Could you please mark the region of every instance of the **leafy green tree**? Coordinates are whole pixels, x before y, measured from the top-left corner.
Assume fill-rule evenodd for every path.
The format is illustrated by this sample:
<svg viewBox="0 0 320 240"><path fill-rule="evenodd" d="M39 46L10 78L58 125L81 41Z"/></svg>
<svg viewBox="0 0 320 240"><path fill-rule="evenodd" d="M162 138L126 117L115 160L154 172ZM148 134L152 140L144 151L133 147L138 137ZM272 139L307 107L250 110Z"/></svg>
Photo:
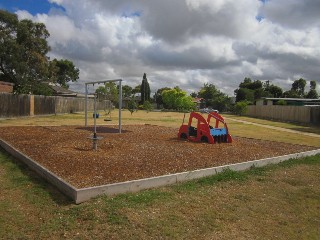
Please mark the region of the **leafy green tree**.
<svg viewBox="0 0 320 240"><path fill-rule="evenodd" d="M205 83L198 93L198 97L203 98L206 104L206 107L211 107L220 111L220 112L225 111L229 109L231 104L231 99L225 94L220 91L212 84Z"/></svg>
<svg viewBox="0 0 320 240"><path fill-rule="evenodd" d="M311 89L306 96L306 98L311 99L318 99L319 97L319 96L316 90L312 89Z"/></svg>
<svg viewBox="0 0 320 240"><path fill-rule="evenodd" d="M141 85L139 85L135 86L132 90L132 94L142 93L140 92L141 90Z"/></svg>
<svg viewBox="0 0 320 240"><path fill-rule="evenodd" d="M69 87L67 83L70 82L75 82L78 80L79 76L79 69L74 66L73 62L70 61L66 59L63 59L59 60L55 59L50 62L51 72L50 70L51 77L51 81L58 83L61 87L67 88Z"/></svg>
<svg viewBox="0 0 320 240"><path fill-rule="evenodd" d="M192 100L191 96L187 96L187 93L183 91L179 88L172 88L174 89L166 90L162 91L162 96L163 102L166 108L171 109L182 111L194 109L195 108L195 104Z"/></svg>
<svg viewBox="0 0 320 240"><path fill-rule="evenodd" d="M245 101L254 102L254 90L249 89L245 88L240 88L235 90L236 98L236 102Z"/></svg>
<svg viewBox="0 0 320 240"><path fill-rule="evenodd" d="M95 93L96 93L99 100L103 100L106 99L107 91L105 87L104 86L100 86L96 89Z"/></svg>
<svg viewBox="0 0 320 240"><path fill-rule="evenodd" d="M151 111L153 108L152 104L148 101L145 101L143 105L143 109L147 111L147 113Z"/></svg>
<svg viewBox="0 0 320 240"><path fill-rule="evenodd" d="M298 92L293 90L288 90L290 91L286 91L283 93L283 97L288 98L299 98L301 97Z"/></svg>
<svg viewBox="0 0 320 240"><path fill-rule="evenodd" d="M265 97L270 95L264 88L262 82L259 80L252 81L251 78L248 78L246 77L243 82L242 82L239 84L239 88L234 91L234 92L236 96L236 102L243 101L255 102L253 101L262 97ZM267 86L269 85L268 83Z"/></svg>
<svg viewBox="0 0 320 240"><path fill-rule="evenodd" d="M282 96L283 92L281 88L277 86L272 84L270 86L270 81L266 81L263 85L262 81L258 80L253 81L249 78L245 78L244 81L239 84L239 88L234 91L236 96L236 100L237 102L242 101L246 101L253 102L258 99L265 97L274 97L278 98Z"/></svg>
<svg viewBox="0 0 320 240"><path fill-rule="evenodd" d="M253 90L260 89L264 86L263 85L261 81L259 80L253 81L249 78L245 78L243 82L241 83L240 83L239 87L241 88L245 88Z"/></svg>
<svg viewBox="0 0 320 240"><path fill-rule="evenodd" d="M163 88L161 88L157 90L154 96L154 99L157 105L158 110L162 104L163 105L162 92L165 90L169 90L172 88L165 87Z"/></svg>
<svg viewBox="0 0 320 240"><path fill-rule="evenodd" d="M299 79L294 81L292 85L291 91L293 91L297 93L300 98L304 97L305 92L306 80L305 80L301 78Z"/></svg>
<svg viewBox="0 0 320 240"><path fill-rule="evenodd" d="M318 99L319 97L319 96L316 90L316 81L312 80L311 82L310 80L310 89L306 96L306 98L313 99Z"/></svg>
<svg viewBox="0 0 320 240"><path fill-rule="evenodd" d="M312 80L310 82L310 90L316 90L316 85L317 85L316 81Z"/></svg>
<svg viewBox="0 0 320 240"><path fill-rule="evenodd" d="M47 42L49 35L45 25L41 23L35 23L30 20L24 19L19 21L17 15L0 9L0 81L5 81L14 83L14 93L50 94L49 88L45 86L44 82L50 81L59 84L64 87L67 87L67 82L77 80L79 75L79 70L74 67L73 63L67 60L58 60L56 59L50 62L46 54L50 51L50 47Z"/></svg>
<svg viewBox="0 0 320 240"><path fill-rule="evenodd" d="M0 10L0 79L3 80L14 83L14 91L18 93L33 93L38 84L43 81L48 80L48 59L46 55L50 49L46 40L49 36L49 33L46 29L45 25L41 23L34 23L29 20L18 20L17 16L6 11Z"/></svg>
<svg viewBox="0 0 320 240"><path fill-rule="evenodd" d="M193 92L189 95L194 98L198 97L198 94L195 92Z"/></svg>
<svg viewBox="0 0 320 240"><path fill-rule="evenodd" d="M271 85L267 87L266 88L265 90L272 94L272 96L276 98L280 98L282 96L283 92L282 88L279 87L275 85Z"/></svg>
<svg viewBox="0 0 320 240"><path fill-rule="evenodd" d="M141 104L144 104L145 101L150 101L150 88L146 75L146 73L144 73L142 82L140 90L141 94Z"/></svg>
<svg viewBox="0 0 320 240"><path fill-rule="evenodd" d="M114 82L109 82L105 83L106 94L106 98L111 101L116 105L118 105L119 101L119 96L117 86L118 85Z"/></svg>
<svg viewBox="0 0 320 240"><path fill-rule="evenodd" d="M119 96L118 91L117 84L113 82L106 82L104 86L100 86L96 89L95 93L98 95L98 99L101 100L107 100L111 101L114 105L118 105L119 101Z"/></svg>
<svg viewBox="0 0 320 240"><path fill-rule="evenodd" d="M132 91L133 89L132 87L127 85L123 85L122 88L123 97L131 97L133 93Z"/></svg>
<svg viewBox="0 0 320 240"><path fill-rule="evenodd" d="M134 112L138 110L138 106L136 102L134 97L133 98L133 95L128 103L128 109L130 112L132 116L133 113Z"/></svg>

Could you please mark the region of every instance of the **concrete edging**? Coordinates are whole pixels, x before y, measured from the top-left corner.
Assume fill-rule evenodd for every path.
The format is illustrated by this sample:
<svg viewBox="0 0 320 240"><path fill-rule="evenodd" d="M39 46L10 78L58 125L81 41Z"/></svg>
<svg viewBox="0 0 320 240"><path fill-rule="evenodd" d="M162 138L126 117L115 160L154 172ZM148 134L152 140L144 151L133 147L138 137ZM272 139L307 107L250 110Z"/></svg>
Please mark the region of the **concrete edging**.
<svg viewBox="0 0 320 240"><path fill-rule="evenodd" d="M77 189L50 171L22 153L3 140L1 138L0 140L0 146L5 150L11 155L25 164L31 169L41 176L43 178L56 187L63 193L72 199L76 201L77 191Z"/></svg>
<svg viewBox="0 0 320 240"><path fill-rule="evenodd" d="M241 171L249 169L253 166L257 167L261 167L265 166L269 164L274 164L282 162L291 159L298 158L320 154L320 149L304 152L275 157L257 160L250 161L246 162L215 167L179 173L167 175L124 182L93 187L87 188L78 189L77 192L76 203L80 203L88 200L94 197L105 194L110 195L114 195L122 193L137 192L141 190L164 186L177 183L214 175L221 172L226 169L230 169L236 171Z"/></svg>
<svg viewBox="0 0 320 240"><path fill-rule="evenodd" d="M137 192L141 190L159 187L201 178L214 175L221 172L226 169L230 169L234 171L243 171L253 167L262 167L271 164L276 164L291 159L293 159L320 154L320 149L286 155L275 157L256 160L240 163L232 164L209 168L160 176L117 183L78 189L66 182L61 178L23 154L6 142L0 139L0 146L6 150L10 154L24 163L42 177L55 186L62 192L73 200L77 204L84 202L94 197L101 195L113 195L131 192Z"/></svg>

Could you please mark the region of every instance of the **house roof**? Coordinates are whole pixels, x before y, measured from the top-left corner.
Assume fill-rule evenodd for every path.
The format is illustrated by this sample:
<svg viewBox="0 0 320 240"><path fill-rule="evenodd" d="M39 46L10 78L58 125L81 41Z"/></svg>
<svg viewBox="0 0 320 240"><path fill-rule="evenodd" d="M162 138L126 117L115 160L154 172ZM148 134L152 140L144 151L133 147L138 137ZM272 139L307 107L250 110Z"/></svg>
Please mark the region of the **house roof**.
<svg viewBox="0 0 320 240"><path fill-rule="evenodd" d="M53 91L53 95L58 96L75 97L82 97L81 94L78 93L65 88L60 86L58 86L53 83L49 82L45 82Z"/></svg>
<svg viewBox="0 0 320 240"><path fill-rule="evenodd" d="M13 86L16 84L8 82L0 81L0 85L4 85Z"/></svg>
<svg viewBox="0 0 320 240"><path fill-rule="evenodd" d="M271 98L266 97L261 99L264 100L264 99L267 100L275 101L280 100L289 101L304 102L310 102L319 101L320 103L320 99L313 99L297 98L272 98Z"/></svg>
<svg viewBox="0 0 320 240"><path fill-rule="evenodd" d="M193 102L200 103L203 99L204 98L193 98Z"/></svg>

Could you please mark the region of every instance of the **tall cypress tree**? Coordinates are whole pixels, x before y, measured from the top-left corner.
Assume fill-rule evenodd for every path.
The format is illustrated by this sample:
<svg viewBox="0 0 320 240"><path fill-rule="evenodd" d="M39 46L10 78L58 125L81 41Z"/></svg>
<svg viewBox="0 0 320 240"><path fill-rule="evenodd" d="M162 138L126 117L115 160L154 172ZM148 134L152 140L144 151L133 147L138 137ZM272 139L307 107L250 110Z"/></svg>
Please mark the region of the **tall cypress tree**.
<svg viewBox="0 0 320 240"><path fill-rule="evenodd" d="M146 73L144 73L141 86L140 90L141 94L141 104L144 104L145 101L150 101L150 88L146 75Z"/></svg>

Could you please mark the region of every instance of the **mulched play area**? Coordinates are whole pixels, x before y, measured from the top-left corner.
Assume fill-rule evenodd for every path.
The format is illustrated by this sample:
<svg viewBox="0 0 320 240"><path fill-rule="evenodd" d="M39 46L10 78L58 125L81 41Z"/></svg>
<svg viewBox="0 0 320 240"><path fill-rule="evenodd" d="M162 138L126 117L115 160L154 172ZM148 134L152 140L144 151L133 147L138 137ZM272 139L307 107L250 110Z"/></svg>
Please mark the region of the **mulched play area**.
<svg viewBox="0 0 320 240"><path fill-rule="evenodd" d="M117 126L97 126L97 135L104 138L98 141L98 148L96 152L92 148L92 141L88 138L92 135L93 127L74 126L30 127L0 127L0 138L66 181L77 188L81 188L152 177L181 172L230 164L312 150L316 147L312 147L238 137L234 137L233 143L213 144L188 142L177 139L178 129L149 125L127 125L122 127L122 133L119 135Z"/></svg>

